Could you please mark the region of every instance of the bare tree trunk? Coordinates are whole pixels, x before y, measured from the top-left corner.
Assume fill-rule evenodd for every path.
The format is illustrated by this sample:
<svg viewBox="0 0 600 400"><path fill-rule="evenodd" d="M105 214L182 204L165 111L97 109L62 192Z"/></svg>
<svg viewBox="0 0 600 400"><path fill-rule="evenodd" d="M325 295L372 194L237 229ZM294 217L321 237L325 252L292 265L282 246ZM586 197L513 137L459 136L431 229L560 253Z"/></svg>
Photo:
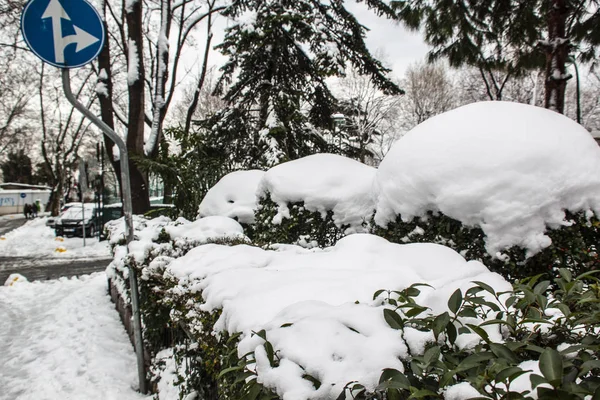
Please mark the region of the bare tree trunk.
<svg viewBox="0 0 600 400"><path fill-rule="evenodd" d="M567 0L552 0L552 5L549 10L548 15L548 42L544 45L546 52L546 66L545 70L546 74L545 89L545 107L560 113L564 113L564 100L567 82L572 76L566 72L566 62L568 57L569 47L569 41L566 35L566 21L569 10L567 4Z"/></svg>
<svg viewBox="0 0 600 400"><path fill-rule="evenodd" d="M97 90L97 94L99 99L101 116L102 121L112 129L115 130L113 99L113 85L111 64L110 41L108 26L105 19L103 22L106 34L104 46L98 57L98 66L99 70ZM120 162L114 157L113 150L115 143L107 136L103 134L104 142L104 146L108 155L108 158L115 172L120 192L121 194L121 173ZM104 1L102 4L102 13L106 16L106 9L107 5Z"/></svg>
<svg viewBox="0 0 600 400"><path fill-rule="evenodd" d="M132 159L136 157L142 158L145 156L144 151L145 96L144 87L145 76L144 65L142 13L142 1L127 4L126 16L128 31L128 84L129 104L127 147L129 151L130 160L129 164L133 214L142 214L148 211L150 207L147 176L141 171Z"/></svg>

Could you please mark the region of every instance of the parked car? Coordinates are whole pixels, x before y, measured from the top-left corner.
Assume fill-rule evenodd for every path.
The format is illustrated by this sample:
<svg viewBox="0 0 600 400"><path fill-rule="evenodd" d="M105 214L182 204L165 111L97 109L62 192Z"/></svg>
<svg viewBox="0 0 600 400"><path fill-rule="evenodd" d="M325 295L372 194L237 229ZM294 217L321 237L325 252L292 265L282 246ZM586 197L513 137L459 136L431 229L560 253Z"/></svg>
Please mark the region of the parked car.
<svg viewBox="0 0 600 400"><path fill-rule="evenodd" d="M57 219L54 226L56 236L83 236L83 230L85 226L85 233L86 237L91 237L96 236L101 219L101 213L96 207L94 203L84 205L85 212L82 219L82 207L80 202L67 208Z"/></svg>
<svg viewBox="0 0 600 400"><path fill-rule="evenodd" d="M64 204L61 209L59 215L63 213L70 208L74 206L79 206L81 209L81 203L77 202L72 202L70 203ZM56 221L61 217L58 216L56 217L49 217L46 222L45 225L52 228L55 228Z"/></svg>

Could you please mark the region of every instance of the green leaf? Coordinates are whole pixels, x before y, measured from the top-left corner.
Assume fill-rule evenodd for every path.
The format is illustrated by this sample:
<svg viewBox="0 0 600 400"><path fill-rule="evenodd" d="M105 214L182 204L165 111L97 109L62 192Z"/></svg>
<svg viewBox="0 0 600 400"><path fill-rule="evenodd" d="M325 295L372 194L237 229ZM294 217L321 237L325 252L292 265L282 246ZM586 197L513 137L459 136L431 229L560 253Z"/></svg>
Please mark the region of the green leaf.
<svg viewBox="0 0 600 400"><path fill-rule="evenodd" d="M304 374L302 377L302 378L307 380L312 383L316 390L320 389L321 383L319 380L308 374Z"/></svg>
<svg viewBox="0 0 600 400"><path fill-rule="evenodd" d="M478 317L477 313L473 307L467 306L465 307L463 307L459 314L462 317L472 318L476 318Z"/></svg>
<svg viewBox="0 0 600 400"><path fill-rule="evenodd" d="M275 353L273 347L271 343L267 341L265 341L264 346L266 353L267 356L270 363L271 367L274 367L275 366L274 357Z"/></svg>
<svg viewBox="0 0 600 400"><path fill-rule="evenodd" d="M382 289L378 290L373 294L373 300L378 299L376 298L380 296L378 295L380 295L384 292L386 292L386 290Z"/></svg>
<svg viewBox="0 0 600 400"><path fill-rule="evenodd" d="M594 369L600 369L600 360L588 360L581 365L581 370L579 376L582 376Z"/></svg>
<svg viewBox="0 0 600 400"><path fill-rule="evenodd" d="M242 397L242 400L255 400L258 396L262 389L262 386L255 381L254 380L248 392L245 396Z"/></svg>
<svg viewBox="0 0 600 400"><path fill-rule="evenodd" d="M541 371L544 377L548 380L551 385L555 387L559 386L562 380L563 374L563 364L562 359L560 355L556 350L552 349L547 349L540 355L539 366Z"/></svg>
<svg viewBox="0 0 600 400"><path fill-rule="evenodd" d="M433 362L438 360L441 353L439 346L434 346L427 349L424 354L424 360L427 364L431 364Z"/></svg>
<svg viewBox="0 0 600 400"><path fill-rule="evenodd" d="M229 373L236 371L243 370L244 368L244 366L232 366L234 367L230 367L223 370L218 374L218 378L220 378Z"/></svg>
<svg viewBox="0 0 600 400"><path fill-rule="evenodd" d="M478 326L471 324L466 324L470 329L481 337L484 341L489 342L489 337L486 331Z"/></svg>
<svg viewBox="0 0 600 400"><path fill-rule="evenodd" d="M402 329L404 325L403 319L402 318L399 314L392 310L387 308L383 310L384 318L385 320L391 328L396 329Z"/></svg>
<svg viewBox="0 0 600 400"><path fill-rule="evenodd" d="M493 353L489 352L482 352L480 353L475 353L465 358L458 366L456 370L458 372L464 371L472 368L477 367L482 364L487 364L488 361L494 358Z"/></svg>
<svg viewBox="0 0 600 400"><path fill-rule="evenodd" d="M490 348L493 353L499 358L506 360L512 364L519 364L519 359L514 352L509 349L509 348L502 344L494 343L489 343Z"/></svg>
<svg viewBox="0 0 600 400"><path fill-rule="evenodd" d="M450 322L450 318L449 314L446 312L444 313L439 315L434 319L433 324L433 328L434 338L437 340L440 334L444 331L445 331L446 327Z"/></svg>
<svg viewBox="0 0 600 400"><path fill-rule="evenodd" d="M451 344L454 344L457 338L457 330L454 324L452 323L450 323L446 325L446 332L448 339Z"/></svg>
<svg viewBox="0 0 600 400"><path fill-rule="evenodd" d="M476 285L482 288L493 295L494 296L496 296L496 292L495 291L491 286L483 282L479 281L473 281Z"/></svg>
<svg viewBox="0 0 600 400"><path fill-rule="evenodd" d="M559 274L560 274L562 278L568 282L571 282L572 280L572 275L571 271L565 268L560 268L559 270Z"/></svg>
<svg viewBox="0 0 600 400"><path fill-rule="evenodd" d="M546 280L546 281L539 282L534 288L533 290L535 294L544 294L550 285L550 281Z"/></svg>
<svg viewBox="0 0 600 400"><path fill-rule="evenodd" d="M400 384L404 385L406 389L411 385L407 377L401 372L397 370L388 368L383 370L378 383L382 383L386 381L393 381Z"/></svg>
<svg viewBox="0 0 600 400"><path fill-rule="evenodd" d="M529 376L532 387L532 389L534 389L538 386L542 385L543 384L548 384L548 381L542 376L536 374L532 374Z"/></svg>
<svg viewBox="0 0 600 400"><path fill-rule="evenodd" d="M600 270L593 270L581 274L574 279L579 280L580 280L591 275L597 274L600 273ZM596 277L594 280L598 281L597 280Z"/></svg>
<svg viewBox="0 0 600 400"><path fill-rule="evenodd" d="M411 395L409 399L415 398L413 399L418 399L430 397L434 398L438 397L438 394L429 390L425 389L420 389L411 393Z"/></svg>
<svg viewBox="0 0 600 400"><path fill-rule="evenodd" d="M595 391L593 396L592 396L591 400L600 400L600 385Z"/></svg>
<svg viewBox="0 0 600 400"><path fill-rule="evenodd" d="M425 307L419 306L415 306L405 312L406 317L411 318L416 317L428 309Z"/></svg>
<svg viewBox="0 0 600 400"><path fill-rule="evenodd" d="M512 366L504 369L497 373L495 379L496 382L504 382L507 380L510 382L515 379L519 376L527 372L516 366Z"/></svg>
<svg viewBox="0 0 600 400"><path fill-rule="evenodd" d="M451 296L448 302L448 306L450 310L453 314L456 314L460 308L462 304L463 298L462 293L460 289L457 289Z"/></svg>

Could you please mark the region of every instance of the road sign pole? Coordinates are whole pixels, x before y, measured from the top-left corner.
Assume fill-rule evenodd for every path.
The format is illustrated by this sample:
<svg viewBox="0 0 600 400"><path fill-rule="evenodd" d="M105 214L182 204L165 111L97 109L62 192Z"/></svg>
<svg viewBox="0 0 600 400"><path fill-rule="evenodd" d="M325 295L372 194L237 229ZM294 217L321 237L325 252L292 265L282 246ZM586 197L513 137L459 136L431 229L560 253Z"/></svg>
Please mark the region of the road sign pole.
<svg viewBox="0 0 600 400"><path fill-rule="evenodd" d="M68 100L73 106L89 119L106 135L117 145L120 155L121 177L121 187L123 195L123 209L126 227L126 246L128 251L128 245L133 239L132 205L129 170L128 153L126 145L122 139L106 124L78 101L71 91L70 74L68 69L62 68L62 77L63 89ZM139 388L141 393L146 394L147 390L141 324L139 305L139 297L137 279L137 275L134 269L130 265L129 270L129 275L131 291L134 332L134 343L136 352L138 367Z"/></svg>

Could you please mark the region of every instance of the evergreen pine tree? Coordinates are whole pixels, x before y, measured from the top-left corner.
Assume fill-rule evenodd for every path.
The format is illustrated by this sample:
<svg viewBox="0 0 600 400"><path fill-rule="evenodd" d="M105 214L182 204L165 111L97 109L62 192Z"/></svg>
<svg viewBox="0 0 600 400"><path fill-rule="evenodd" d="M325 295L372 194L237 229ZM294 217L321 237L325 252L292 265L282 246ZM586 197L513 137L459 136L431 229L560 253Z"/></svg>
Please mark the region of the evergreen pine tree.
<svg viewBox="0 0 600 400"><path fill-rule="evenodd" d="M341 0L322 2L314 0L236 0L223 13L237 22L226 31L224 42L218 47L229 59L223 68L218 88L226 93L227 108L214 116L204 125L229 154L238 160L242 167L262 167L328 150L328 144L321 134L332 128L332 117L336 102L325 81L328 77L343 75L348 63L362 73L371 77L375 85L385 93L398 94L403 92L386 77L387 69L368 52L364 40L366 30L346 8ZM366 4L379 15L393 17L394 13L382 0L368 0Z"/></svg>
<svg viewBox="0 0 600 400"><path fill-rule="evenodd" d="M4 182L31 184L32 182L32 168L31 159L24 152L24 150L20 150L16 152L10 152L7 158L0 166L2 173Z"/></svg>

